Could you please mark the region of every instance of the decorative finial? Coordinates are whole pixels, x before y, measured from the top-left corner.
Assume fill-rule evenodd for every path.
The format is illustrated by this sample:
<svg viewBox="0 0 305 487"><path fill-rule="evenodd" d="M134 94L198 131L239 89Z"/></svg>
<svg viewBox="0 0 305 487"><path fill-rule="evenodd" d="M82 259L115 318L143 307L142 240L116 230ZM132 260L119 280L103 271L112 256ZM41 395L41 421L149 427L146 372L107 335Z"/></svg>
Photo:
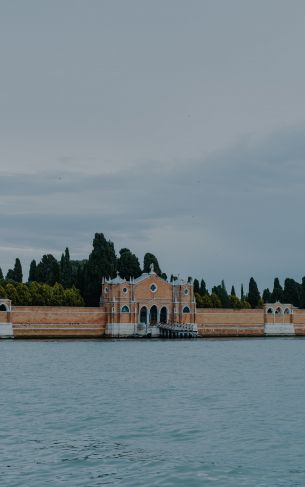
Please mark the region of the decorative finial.
<svg viewBox="0 0 305 487"><path fill-rule="evenodd" d="M153 274L154 272L154 265L152 262L150 265L150 273Z"/></svg>

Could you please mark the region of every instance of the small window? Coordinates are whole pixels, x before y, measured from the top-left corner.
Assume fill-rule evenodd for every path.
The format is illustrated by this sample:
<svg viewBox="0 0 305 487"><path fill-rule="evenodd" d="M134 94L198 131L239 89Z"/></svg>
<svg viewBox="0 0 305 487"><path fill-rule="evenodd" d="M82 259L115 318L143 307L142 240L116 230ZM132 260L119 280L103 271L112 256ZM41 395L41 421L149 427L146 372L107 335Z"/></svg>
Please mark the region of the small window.
<svg viewBox="0 0 305 487"><path fill-rule="evenodd" d="M273 314L273 309L272 308L268 308L267 313L269 314Z"/></svg>
<svg viewBox="0 0 305 487"><path fill-rule="evenodd" d="M151 283L150 289L152 292L156 292L157 290L157 285L153 283L152 285Z"/></svg>
<svg viewBox="0 0 305 487"><path fill-rule="evenodd" d="M121 311L123 312L121 313L129 313L129 308L126 304L125 306L123 306Z"/></svg>
<svg viewBox="0 0 305 487"><path fill-rule="evenodd" d="M186 305L183 309L183 313L190 313L190 308L187 306Z"/></svg>
<svg viewBox="0 0 305 487"><path fill-rule="evenodd" d="M282 309L279 307L278 307L275 312L275 314L281 315L282 313Z"/></svg>
<svg viewBox="0 0 305 487"><path fill-rule="evenodd" d="M284 312L284 314L289 315L290 313L290 312L289 308L286 308Z"/></svg>
<svg viewBox="0 0 305 487"><path fill-rule="evenodd" d="M184 294L187 295L189 294L189 292L188 288L185 288L184 290Z"/></svg>
<svg viewBox="0 0 305 487"><path fill-rule="evenodd" d="M123 288L123 293L126 294L128 293L128 288L126 287Z"/></svg>
<svg viewBox="0 0 305 487"><path fill-rule="evenodd" d="M107 294L109 291L108 287L105 287L104 289L104 293Z"/></svg>

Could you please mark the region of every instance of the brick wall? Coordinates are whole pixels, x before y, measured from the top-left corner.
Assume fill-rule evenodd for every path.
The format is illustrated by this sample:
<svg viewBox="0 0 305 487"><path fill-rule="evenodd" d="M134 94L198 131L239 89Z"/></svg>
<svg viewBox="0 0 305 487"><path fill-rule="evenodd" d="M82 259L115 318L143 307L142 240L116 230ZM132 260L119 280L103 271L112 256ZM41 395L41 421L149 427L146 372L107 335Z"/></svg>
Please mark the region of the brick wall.
<svg viewBox="0 0 305 487"><path fill-rule="evenodd" d="M99 337L104 336L106 324L106 316L103 308L67 307L13 307L11 314L11 321L13 325L13 331L16 338L20 337L24 338L37 337Z"/></svg>
<svg viewBox="0 0 305 487"><path fill-rule="evenodd" d="M200 308L202 309L197 309L196 317L196 321L198 328L198 335L203 336L264 336L264 310L233 310Z"/></svg>

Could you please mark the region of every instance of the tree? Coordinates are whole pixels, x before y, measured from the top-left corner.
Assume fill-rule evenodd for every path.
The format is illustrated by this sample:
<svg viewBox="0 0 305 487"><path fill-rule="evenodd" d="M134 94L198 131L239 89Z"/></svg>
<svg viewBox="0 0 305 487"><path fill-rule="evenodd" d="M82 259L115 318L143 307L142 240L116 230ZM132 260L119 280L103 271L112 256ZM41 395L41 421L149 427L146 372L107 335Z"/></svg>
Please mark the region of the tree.
<svg viewBox="0 0 305 487"><path fill-rule="evenodd" d="M208 294L208 292L206 288L206 284L204 280L202 279L201 278L200 289L200 293L203 295Z"/></svg>
<svg viewBox="0 0 305 487"><path fill-rule="evenodd" d="M92 306L98 306L100 297L102 278L107 276L107 278L115 276L117 267L117 261L113 243L111 241L107 241L102 233L96 233L93 242L93 249L84 268L84 298L87 305Z"/></svg>
<svg viewBox="0 0 305 487"><path fill-rule="evenodd" d="M270 303L272 298L271 292L270 292L269 288L265 288L267 289L264 289L262 297L264 303Z"/></svg>
<svg viewBox="0 0 305 487"><path fill-rule="evenodd" d="M1 267L0 268L0 280L1 282L4 278L3 273Z"/></svg>
<svg viewBox="0 0 305 487"><path fill-rule="evenodd" d="M154 255L150 253L146 253L144 257L144 261L143 272L145 273L149 273L151 264L155 265L154 266L154 272L159 276L161 276L162 273L157 259Z"/></svg>
<svg viewBox="0 0 305 487"><path fill-rule="evenodd" d="M286 303L292 304L297 307L301 306L300 305L300 302L302 302L302 286L291 278L286 278L284 283L283 300Z"/></svg>
<svg viewBox="0 0 305 487"><path fill-rule="evenodd" d="M194 293L199 293L200 291L199 283L198 279L194 279L193 287L194 291Z"/></svg>
<svg viewBox="0 0 305 487"><path fill-rule="evenodd" d="M141 270L139 261L135 254L133 254L128 248L124 248L119 251L120 256L117 263L118 270L121 277L125 279L129 279L131 277L138 278L141 274Z"/></svg>
<svg viewBox="0 0 305 487"><path fill-rule="evenodd" d="M70 255L69 250L70 249L66 248L64 253L62 254L60 262L60 273L61 283L64 288L69 288L71 287L73 283L72 270L72 265L70 259Z"/></svg>
<svg viewBox="0 0 305 487"><path fill-rule="evenodd" d="M260 300L260 294L256 283L253 277L251 277L249 283L249 290L248 294L247 299L250 304L252 308L256 308L259 304Z"/></svg>
<svg viewBox="0 0 305 487"><path fill-rule="evenodd" d="M231 303L228 295L224 281L222 279L221 285L217 286L214 286L212 290L212 293L217 295L219 298L221 302L222 307L225 308L229 308L231 307Z"/></svg>
<svg viewBox="0 0 305 487"><path fill-rule="evenodd" d="M36 281L37 279L37 265L35 260L32 260L30 265L29 274L28 282Z"/></svg>
<svg viewBox="0 0 305 487"><path fill-rule="evenodd" d="M283 300L283 289L280 283L279 278L275 278L274 281L274 285L271 298L271 302L275 302L277 301L282 302Z"/></svg>
<svg viewBox="0 0 305 487"><path fill-rule="evenodd" d="M231 291L230 295L231 293L231 297L232 296L236 297L236 294L235 289L233 284L232 286Z"/></svg>
<svg viewBox="0 0 305 487"><path fill-rule="evenodd" d="M241 300L244 300L244 291L243 284L241 284Z"/></svg>
<svg viewBox="0 0 305 487"><path fill-rule="evenodd" d="M10 281L14 281L14 273L13 269L8 269L8 271L6 275L6 280Z"/></svg>
<svg viewBox="0 0 305 487"><path fill-rule="evenodd" d="M56 282L60 282L60 267L58 262L52 254L43 255L43 256L40 262L37 266L36 272L37 282L44 283L53 286Z"/></svg>
<svg viewBox="0 0 305 487"><path fill-rule="evenodd" d="M14 278L15 282L20 283L22 283L23 277L22 266L19 258L16 258L15 262L14 271Z"/></svg>

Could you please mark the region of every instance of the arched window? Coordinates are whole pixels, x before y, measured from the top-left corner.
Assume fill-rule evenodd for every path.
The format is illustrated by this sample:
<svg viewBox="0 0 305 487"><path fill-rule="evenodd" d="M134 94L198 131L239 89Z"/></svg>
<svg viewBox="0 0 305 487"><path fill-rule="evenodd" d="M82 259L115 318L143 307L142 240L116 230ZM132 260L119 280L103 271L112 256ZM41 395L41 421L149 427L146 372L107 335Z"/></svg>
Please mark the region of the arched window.
<svg viewBox="0 0 305 487"><path fill-rule="evenodd" d="M280 315L282 314L282 308L281 307L277 307L275 313L275 314Z"/></svg>
<svg viewBox="0 0 305 487"><path fill-rule="evenodd" d="M0 311L4 311L7 312L8 310L8 309L5 304L1 303L3 304L0 304Z"/></svg>
<svg viewBox="0 0 305 487"><path fill-rule="evenodd" d="M189 306L185 306L183 309L183 313L190 313L190 310Z"/></svg>
<svg viewBox="0 0 305 487"><path fill-rule="evenodd" d="M267 313L269 314L273 314L273 308L268 308Z"/></svg>
<svg viewBox="0 0 305 487"><path fill-rule="evenodd" d="M285 308L284 313L284 314L289 315L290 313L290 312L289 308Z"/></svg>
<svg viewBox="0 0 305 487"><path fill-rule="evenodd" d="M123 314L124 313L129 313L129 307L126 305L124 305L121 310Z"/></svg>

